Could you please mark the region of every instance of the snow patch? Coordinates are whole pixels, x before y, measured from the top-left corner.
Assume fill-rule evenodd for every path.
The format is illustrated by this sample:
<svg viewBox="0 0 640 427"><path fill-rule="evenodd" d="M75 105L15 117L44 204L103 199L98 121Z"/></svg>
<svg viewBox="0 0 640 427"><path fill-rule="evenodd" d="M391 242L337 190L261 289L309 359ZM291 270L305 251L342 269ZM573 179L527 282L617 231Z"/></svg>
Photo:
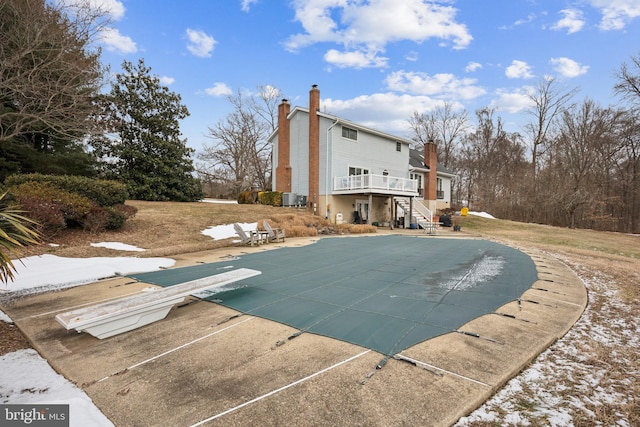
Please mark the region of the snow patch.
<svg viewBox="0 0 640 427"><path fill-rule="evenodd" d="M486 282L499 275L502 271L506 260L502 257L492 256L484 256L482 259L472 265L467 272L440 284L440 286L446 289L456 289L460 290L472 288L484 282Z"/></svg>
<svg viewBox="0 0 640 427"><path fill-rule="evenodd" d="M126 244L118 242L100 242L98 243L91 243L90 245L93 247L100 247L117 250L142 252L146 250L135 246Z"/></svg>
<svg viewBox="0 0 640 427"><path fill-rule="evenodd" d="M65 258L47 254L45 255L23 258L13 262L16 269L13 282L5 283L0 285L0 293L22 291L35 289L39 292L49 290L60 289L94 282L101 279L114 276L119 274L124 275L136 272L154 271L173 266L176 260L165 258L100 257L88 258Z"/></svg>
<svg viewBox="0 0 640 427"><path fill-rule="evenodd" d="M113 425L105 415L100 412L89 397L80 389L55 372L47 362L34 349L24 349L0 356L0 371L2 375L0 382L0 402L5 403L38 404L69 404L69 421L71 427L105 427Z"/></svg>
<svg viewBox="0 0 640 427"><path fill-rule="evenodd" d="M486 212L475 212L469 211L468 214L471 215L477 216L490 219L496 219L495 217L490 214Z"/></svg>
<svg viewBox="0 0 640 427"><path fill-rule="evenodd" d="M215 240L220 240L227 239L235 237L239 237L236 232L234 228L234 224L228 224L222 225L212 226L200 232L203 234L213 238ZM257 229L257 223L240 223L239 224L243 230L248 232Z"/></svg>

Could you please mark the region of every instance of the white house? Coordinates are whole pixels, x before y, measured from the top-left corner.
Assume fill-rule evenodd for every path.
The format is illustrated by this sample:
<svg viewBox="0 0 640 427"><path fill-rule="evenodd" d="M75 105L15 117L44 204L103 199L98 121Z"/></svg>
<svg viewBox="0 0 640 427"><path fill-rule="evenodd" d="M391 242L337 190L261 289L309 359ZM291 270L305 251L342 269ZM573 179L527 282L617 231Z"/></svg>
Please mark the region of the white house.
<svg viewBox="0 0 640 427"><path fill-rule="evenodd" d="M310 91L309 108L296 107L292 110L287 100L283 100L278 109L278 128L269 138L273 148L272 185L274 190L283 192L283 202L286 206L305 205L315 214L323 216L335 223L348 222L378 223L383 224L401 219L400 224L431 222L433 213L439 208L449 207L451 198L451 180L454 176L450 171L438 171L436 145L432 142L425 144L424 153L409 149L412 141L372 129L320 111L320 91L314 84Z"/></svg>

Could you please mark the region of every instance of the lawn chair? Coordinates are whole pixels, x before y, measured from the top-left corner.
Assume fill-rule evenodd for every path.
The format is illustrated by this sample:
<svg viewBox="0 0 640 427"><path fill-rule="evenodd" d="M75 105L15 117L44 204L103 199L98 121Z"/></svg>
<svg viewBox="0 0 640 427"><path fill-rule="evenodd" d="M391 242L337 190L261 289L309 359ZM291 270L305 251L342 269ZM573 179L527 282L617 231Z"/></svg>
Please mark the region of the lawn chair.
<svg viewBox="0 0 640 427"><path fill-rule="evenodd" d="M264 222L263 220L263 225L268 234L267 239L268 242L276 242L280 240L280 238L283 243L285 240L285 230L281 228L272 228L266 220Z"/></svg>
<svg viewBox="0 0 640 427"><path fill-rule="evenodd" d="M248 232L243 229L238 223L234 223L234 228L241 240L242 245L250 244L253 247L254 243L259 244L259 236L255 233L251 231Z"/></svg>

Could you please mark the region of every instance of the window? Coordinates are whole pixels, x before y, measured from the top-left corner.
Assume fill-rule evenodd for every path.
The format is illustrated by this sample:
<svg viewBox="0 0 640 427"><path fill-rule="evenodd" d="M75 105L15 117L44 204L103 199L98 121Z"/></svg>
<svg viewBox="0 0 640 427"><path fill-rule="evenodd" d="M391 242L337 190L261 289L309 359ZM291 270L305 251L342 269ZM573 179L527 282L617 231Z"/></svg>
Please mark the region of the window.
<svg viewBox="0 0 640 427"><path fill-rule="evenodd" d="M361 168L357 167L349 167L349 176L366 175L370 174L368 173L370 172L366 169Z"/></svg>
<svg viewBox="0 0 640 427"><path fill-rule="evenodd" d="M422 178L423 178L422 174L412 173L410 175L410 179L415 180L417 180L418 188L418 189L422 189L423 188L422 183Z"/></svg>
<svg viewBox="0 0 640 427"><path fill-rule="evenodd" d="M354 140L357 140L357 130L348 127L342 126L342 137Z"/></svg>
<svg viewBox="0 0 640 427"><path fill-rule="evenodd" d="M401 152L401 148L402 144L401 142L396 142L396 151Z"/></svg>

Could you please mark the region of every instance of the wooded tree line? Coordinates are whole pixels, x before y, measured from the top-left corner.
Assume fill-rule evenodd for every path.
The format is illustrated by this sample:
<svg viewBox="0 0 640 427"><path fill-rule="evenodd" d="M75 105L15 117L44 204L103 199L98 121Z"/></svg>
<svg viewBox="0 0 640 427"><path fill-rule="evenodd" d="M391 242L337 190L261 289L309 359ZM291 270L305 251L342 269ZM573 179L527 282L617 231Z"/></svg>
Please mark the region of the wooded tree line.
<svg viewBox="0 0 640 427"><path fill-rule="evenodd" d="M624 101L624 107L602 106L588 98L574 103L577 89L563 90L554 78L545 77L529 95L530 107L528 111L530 120L522 133L506 132L501 119L492 108L478 109L473 129L466 112L455 112L447 105L425 114L415 113L410 122L417 144L433 138L439 145L439 162L456 173L453 204L459 207L465 205L473 210L486 211L499 218L561 226L640 233L640 56L631 58L631 64L623 64L617 72L617 83L613 89Z"/></svg>

